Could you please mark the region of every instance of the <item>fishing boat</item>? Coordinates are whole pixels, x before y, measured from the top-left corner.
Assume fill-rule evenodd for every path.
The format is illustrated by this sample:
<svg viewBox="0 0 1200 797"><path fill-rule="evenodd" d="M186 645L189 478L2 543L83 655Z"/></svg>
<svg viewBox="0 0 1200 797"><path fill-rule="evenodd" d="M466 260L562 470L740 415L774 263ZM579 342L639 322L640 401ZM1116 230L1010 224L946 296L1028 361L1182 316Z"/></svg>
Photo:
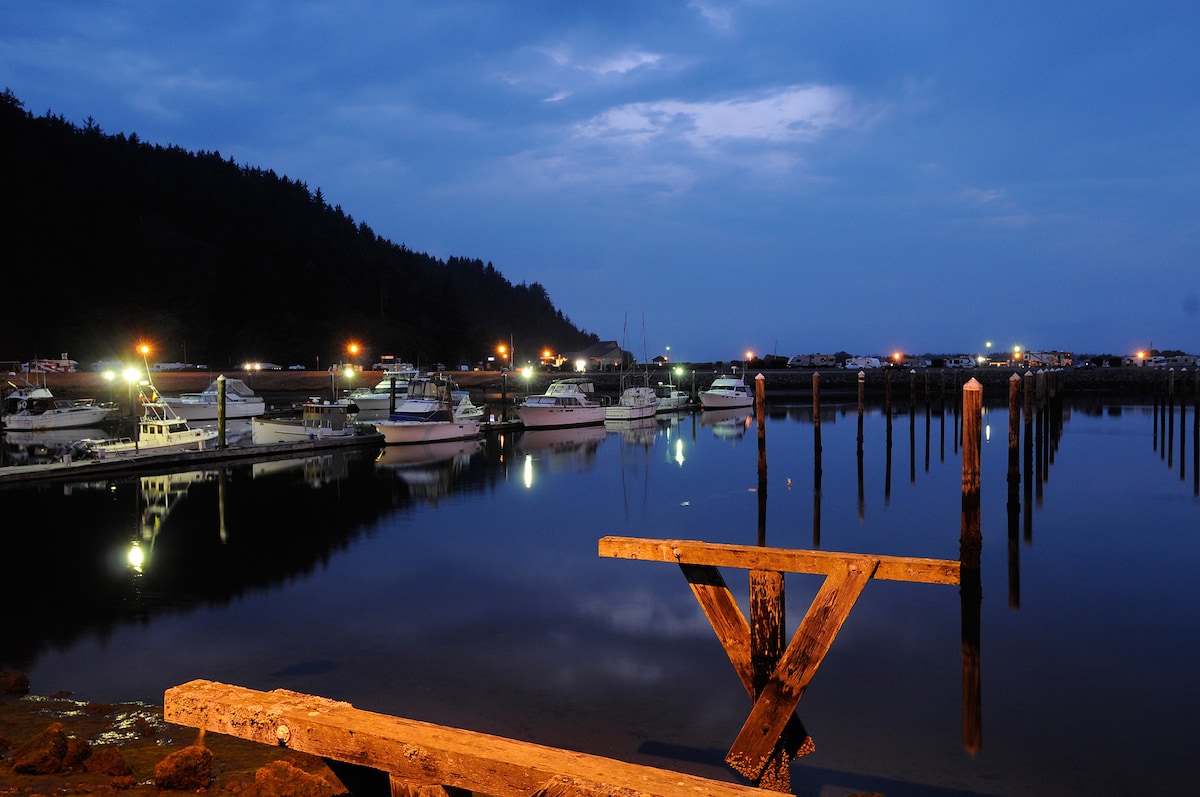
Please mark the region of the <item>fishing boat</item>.
<svg viewBox="0 0 1200 797"><path fill-rule="evenodd" d="M143 456L188 451L201 451L212 447L218 436L218 431L210 428L191 428L186 420L177 416L170 406L157 399L157 394L152 391L148 394L143 391L140 395L143 414L139 416L134 437L95 438L84 438L76 444L79 455L100 459L128 456Z"/></svg>
<svg viewBox="0 0 1200 797"><path fill-rule="evenodd" d="M268 418L259 417L252 419L251 441L256 445L307 441L322 439L350 437L361 432L355 420L355 407L345 402L324 400L318 397L314 397L303 404L300 417Z"/></svg>
<svg viewBox="0 0 1200 797"><path fill-rule="evenodd" d="M218 419L220 408L220 379L213 381L204 391L192 393L185 393L175 397L165 396L161 398L162 402L170 406L178 416L190 421ZM251 387L239 378L226 378L224 382L224 406L226 419L249 418L262 415L265 411L265 400L256 394Z"/></svg>
<svg viewBox="0 0 1200 797"><path fill-rule="evenodd" d="M700 403L704 410L748 407L752 406L755 398L754 394L741 377L729 376L718 376L712 383L708 389L699 393Z"/></svg>
<svg viewBox="0 0 1200 797"><path fill-rule="evenodd" d="M70 399L56 398L47 387L29 384L20 387L11 381L7 383L14 389L3 398L2 424L5 429L28 431L81 428L98 426L111 417L115 410L113 405L96 404L93 399Z"/></svg>
<svg viewBox="0 0 1200 797"><path fill-rule="evenodd" d="M553 381L543 394L528 397L517 406L516 411L524 427L529 429L548 428L602 424L606 416L606 406L595 399L595 389L592 379L577 377Z"/></svg>

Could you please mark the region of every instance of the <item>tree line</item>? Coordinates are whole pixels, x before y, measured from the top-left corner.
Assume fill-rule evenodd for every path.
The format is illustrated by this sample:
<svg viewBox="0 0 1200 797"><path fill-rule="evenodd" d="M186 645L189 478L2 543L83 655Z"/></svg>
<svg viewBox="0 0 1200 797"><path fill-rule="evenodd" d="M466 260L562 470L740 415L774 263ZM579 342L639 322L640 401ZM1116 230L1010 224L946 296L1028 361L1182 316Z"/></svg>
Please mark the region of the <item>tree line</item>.
<svg viewBox="0 0 1200 797"><path fill-rule="evenodd" d="M0 218L4 254L0 280L8 313L0 358L25 359L67 351L79 362L128 358L138 342L150 342L157 359L202 362L223 369L253 358L311 366L340 360L352 338L367 347L366 356L388 354L419 363L473 363L487 358L500 342L517 341L519 348L581 349L599 338L576 327L553 303L541 283L512 285L491 263L468 257L436 258L382 238L304 182L212 153L144 142L135 134L106 135L91 117L80 126L50 112L35 117L8 88L0 98L0 153L9 208Z"/></svg>

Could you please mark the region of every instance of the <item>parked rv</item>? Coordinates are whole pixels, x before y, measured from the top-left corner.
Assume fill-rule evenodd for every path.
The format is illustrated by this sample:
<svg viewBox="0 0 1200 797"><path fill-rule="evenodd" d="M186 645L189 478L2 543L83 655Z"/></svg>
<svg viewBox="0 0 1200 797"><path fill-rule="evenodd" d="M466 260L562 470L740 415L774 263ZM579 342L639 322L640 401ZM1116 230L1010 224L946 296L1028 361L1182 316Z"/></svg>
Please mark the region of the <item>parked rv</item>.
<svg viewBox="0 0 1200 797"><path fill-rule="evenodd" d="M881 362L878 357L861 356L859 357L851 357L846 359L844 367L848 369L868 369L881 367Z"/></svg>

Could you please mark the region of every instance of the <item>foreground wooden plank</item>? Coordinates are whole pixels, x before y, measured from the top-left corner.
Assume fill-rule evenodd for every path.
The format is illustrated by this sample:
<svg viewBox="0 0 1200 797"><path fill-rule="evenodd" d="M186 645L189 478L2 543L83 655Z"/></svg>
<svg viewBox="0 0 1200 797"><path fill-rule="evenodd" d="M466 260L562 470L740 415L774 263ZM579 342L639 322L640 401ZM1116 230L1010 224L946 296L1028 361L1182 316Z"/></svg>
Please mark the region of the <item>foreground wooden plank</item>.
<svg viewBox="0 0 1200 797"><path fill-rule="evenodd" d="M392 780L418 786L440 786L465 789L499 797L529 797L533 795L589 795L618 794L627 797L726 797L777 797L778 793L586 754L361 710L346 703L284 690L265 692L198 679L165 691L164 718L169 722L275 745L389 773Z"/></svg>
<svg viewBox="0 0 1200 797"><path fill-rule="evenodd" d="M880 562L873 578L880 579L954 585L959 584L959 561L950 560L777 548L683 540L656 540L608 535L599 540L599 555L605 557L760 570L828 575L847 560L867 556Z"/></svg>

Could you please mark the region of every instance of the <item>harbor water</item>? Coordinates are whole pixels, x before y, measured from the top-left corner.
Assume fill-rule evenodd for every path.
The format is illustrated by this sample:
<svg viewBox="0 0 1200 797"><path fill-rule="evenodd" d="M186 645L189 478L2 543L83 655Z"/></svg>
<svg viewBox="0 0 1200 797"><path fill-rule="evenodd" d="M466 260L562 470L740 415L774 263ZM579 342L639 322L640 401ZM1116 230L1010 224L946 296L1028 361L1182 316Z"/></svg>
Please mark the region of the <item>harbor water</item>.
<svg viewBox="0 0 1200 797"><path fill-rule="evenodd" d="M815 423L810 402L770 401L765 425L766 475L760 481L758 429L749 410L659 416L652 422L506 434L434 447L387 447L101 481L5 488L2 668L24 670L38 695L66 689L83 701L161 703L165 689L200 677L263 690L283 688L349 702L354 706L729 780L738 778L722 761L751 708L745 691L677 565L599 557L598 539L611 535L958 559L962 516L960 419L951 406L868 406L861 417L854 401L824 404ZM1150 404L1068 397L1050 418L1022 424L1016 481L1011 470L1005 397L985 396L982 453L982 547L977 637L958 586L871 580L796 709L817 748L792 766L793 793L817 795L1112 795L1193 792L1200 778L1192 749L1199 706L1200 608L1194 577L1200 564L1200 488L1194 408L1158 413ZM785 608L790 635L822 582L819 576L789 574ZM746 613L747 572L722 569ZM963 673L968 646L979 664L977 682Z"/></svg>

